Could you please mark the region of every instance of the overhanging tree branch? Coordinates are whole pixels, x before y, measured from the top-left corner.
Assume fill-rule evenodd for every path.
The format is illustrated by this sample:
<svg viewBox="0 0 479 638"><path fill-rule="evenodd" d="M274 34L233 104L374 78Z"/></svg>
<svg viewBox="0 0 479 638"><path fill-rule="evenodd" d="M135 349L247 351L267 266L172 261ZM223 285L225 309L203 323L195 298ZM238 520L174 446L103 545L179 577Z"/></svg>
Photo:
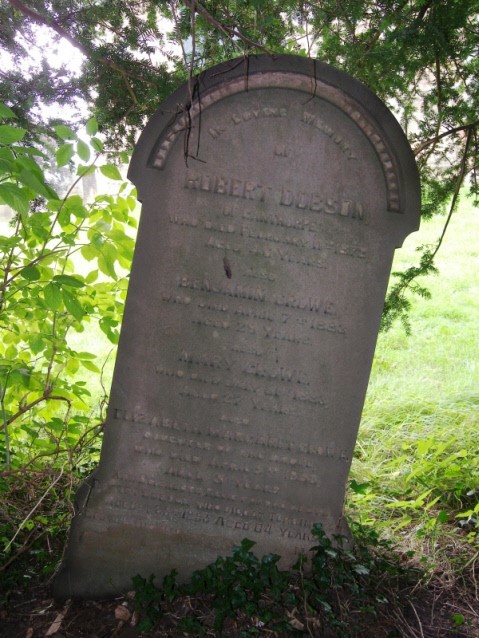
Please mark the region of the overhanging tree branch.
<svg viewBox="0 0 479 638"><path fill-rule="evenodd" d="M128 80L129 77L148 84L154 87L154 82L150 81L143 77L138 76L126 70L112 60L103 56L98 55L96 51L88 48L75 38L63 27L58 22L39 13L35 10L27 6L20 0L8 0L11 5L25 15L37 23L50 28L56 32L61 37L66 40L74 47L82 53L87 59L93 59L117 72L122 76L129 93L136 104L138 103L136 96Z"/></svg>
<svg viewBox="0 0 479 638"><path fill-rule="evenodd" d="M85 46L74 38L61 26L57 22L42 15L35 10L27 6L20 0L9 0L10 4L26 16L38 23L53 29L56 33L66 40L76 48L82 52L85 57L91 57L91 52Z"/></svg>
<svg viewBox="0 0 479 638"><path fill-rule="evenodd" d="M6 424L9 425L24 414L29 411L38 404L44 401L50 400L66 402L70 408L71 404L71 400L64 396L56 395L51 394L51 391L45 390L41 396L22 407L6 421Z"/></svg>
<svg viewBox="0 0 479 638"><path fill-rule="evenodd" d="M435 144L442 139L448 136L456 133L462 131L471 131L479 126L479 119L478 119L468 124L455 127L419 144L414 150L414 155L416 156L420 154L424 149L433 144Z"/></svg>
<svg viewBox="0 0 479 638"><path fill-rule="evenodd" d="M229 27L223 24L208 12L208 11L201 3L196 0L182 0L185 5L192 11L194 11L204 18L208 22L217 29L221 31L231 39L237 38L249 47L260 50L266 53L271 53L268 49L256 42L243 35L239 30L232 27Z"/></svg>

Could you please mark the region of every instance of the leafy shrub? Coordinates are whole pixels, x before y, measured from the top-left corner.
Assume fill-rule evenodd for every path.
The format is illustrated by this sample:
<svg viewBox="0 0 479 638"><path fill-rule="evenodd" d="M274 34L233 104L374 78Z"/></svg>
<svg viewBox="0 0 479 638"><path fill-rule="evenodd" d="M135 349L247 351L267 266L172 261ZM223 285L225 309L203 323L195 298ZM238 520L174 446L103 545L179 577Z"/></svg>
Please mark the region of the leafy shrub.
<svg viewBox="0 0 479 638"><path fill-rule="evenodd" d="M84 177L92 173L101 159L102 146L94 118L87 123L87 142L68 127L59 124L51 134L58 146L53 158L45 143L29 141L28 131L15 125L15 115L5 104L0 105L0 148L0 203L8 206L13 213L11 219L0 226L0 426L0 494L2 498L1 536L8 563L14 551L22 551L40 534L53 532L65 515L74 478L88 472L98 455L102 419L102 405L94 414L90 388L101 384L86 381L101 375L94 346L87 351L72 346L71 334L83 332L92 321L112 344L117 342L127 282L125 274L133 255L136 199L134 191L123 181L117 166L107 163L99 167L100 173L120 183L117 196L101 195L87 203L74 189ZM76 176L64 195L59 195L48 182L46 174L67 164L76 169Z"/></svg>

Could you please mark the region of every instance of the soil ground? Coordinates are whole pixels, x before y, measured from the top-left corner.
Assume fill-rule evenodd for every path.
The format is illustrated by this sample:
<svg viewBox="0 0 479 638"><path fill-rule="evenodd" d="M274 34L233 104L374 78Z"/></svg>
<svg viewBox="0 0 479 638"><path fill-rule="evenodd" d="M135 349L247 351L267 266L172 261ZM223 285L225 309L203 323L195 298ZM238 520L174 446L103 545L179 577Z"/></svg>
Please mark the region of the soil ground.
<svg viewBox="0 0 479 638"><path fill-rule="evenodd" d="M187 597L179 598L165 608L162 620L149 632L139 632L137 626L139 618L132 595L108 601L79 601L55 602L50 595L48 584L40 583L23 590L14 590L9 593L7 602L0 609L0 637L5 638L124 638L158 638L192 636L216 636L213 627L213 616L208 600ZM479 638L479 603L476 592L472 591L467 596L453 587L446 587L440 583L429 583L427 587L422 586L415 591L404 592L404 597L399 607L387 610L368 625L368 629L351 630L354 638ZM240 618L226 622L222 636L226 638L240 638L249 629L269 638L291 635L287 632L260 631L256 619ZM297 630L296 636L311 636L319 638L344 638L340 634L320 625L311 617L306 626L291 615L291 626ZM186 632L178 627L178 623L188 616L197 618L204 627L200 632Z"/></svg>

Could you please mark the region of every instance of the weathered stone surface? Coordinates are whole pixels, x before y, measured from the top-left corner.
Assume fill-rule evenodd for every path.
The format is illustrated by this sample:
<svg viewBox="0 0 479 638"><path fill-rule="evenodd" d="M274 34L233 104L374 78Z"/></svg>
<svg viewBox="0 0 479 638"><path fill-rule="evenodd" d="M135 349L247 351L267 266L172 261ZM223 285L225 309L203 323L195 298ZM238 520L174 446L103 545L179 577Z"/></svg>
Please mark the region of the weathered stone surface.
<svg viewBox="0 0 479 638"><path fill-rule="evenodd" d="M257 542L257 552L279 552L288 562L311 545L310 530L314 522L321 522L329 534L345 531L342 516L344 492L368 379L394 249L419 223L419 184L413 156L400 127L385 106L361 84L331 67L306 59L262 56L226 63L202 75L192 86L193 101L189 111L189 87L183 87L162 105L141 136L129 171L143 206L99 469L82 487L64 564L54 584L57 597L107 595L130 588L132 575L163 575L175 567L183 578L247 536Z"/></svg>

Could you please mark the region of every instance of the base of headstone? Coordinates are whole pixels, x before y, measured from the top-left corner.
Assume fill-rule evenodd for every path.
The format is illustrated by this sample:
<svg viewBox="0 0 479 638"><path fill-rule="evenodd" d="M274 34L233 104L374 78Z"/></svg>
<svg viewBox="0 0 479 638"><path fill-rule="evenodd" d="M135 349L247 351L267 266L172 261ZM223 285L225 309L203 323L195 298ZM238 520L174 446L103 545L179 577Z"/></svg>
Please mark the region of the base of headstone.
<svg viewBox="0 0 479 638"><path fill-rule="evenodd" d="M215 561L218 556L226 556L230 554L234 546L239 544L243 538L250 538L246 530L235 540L220 533L216 536L207 536L187 532L179 533L164 533L156 528L153 536L150 530L130 525L114 525L94 530L89 526L88 533L84 534L81 541L81 549L58 573L54 582L53 594L56 600L75 599L110 598L133 589L133 576L138 575L147 578L154 574L156 585L161 584L163 577L174 569L178 572L177 583L188 582L193 572L204 568ZM300 552L291 545L292 539L287 539L287 544L258 542L251 550L258 558L268 554L277 554L282 557L278 564L281 569L290 569L297 560ZM344 523L334 530L335 534L349 539L349 531ZM310 537L309 548L315 546L315 539L308 530L301 534L301 538ZM104 550L105 536L108 538L108 556ZM304 548L303 553L308 557L310 551ZM182 558L179 563L178 556L180 551ZM114 557L117 563L112 566Z"/></svg>

